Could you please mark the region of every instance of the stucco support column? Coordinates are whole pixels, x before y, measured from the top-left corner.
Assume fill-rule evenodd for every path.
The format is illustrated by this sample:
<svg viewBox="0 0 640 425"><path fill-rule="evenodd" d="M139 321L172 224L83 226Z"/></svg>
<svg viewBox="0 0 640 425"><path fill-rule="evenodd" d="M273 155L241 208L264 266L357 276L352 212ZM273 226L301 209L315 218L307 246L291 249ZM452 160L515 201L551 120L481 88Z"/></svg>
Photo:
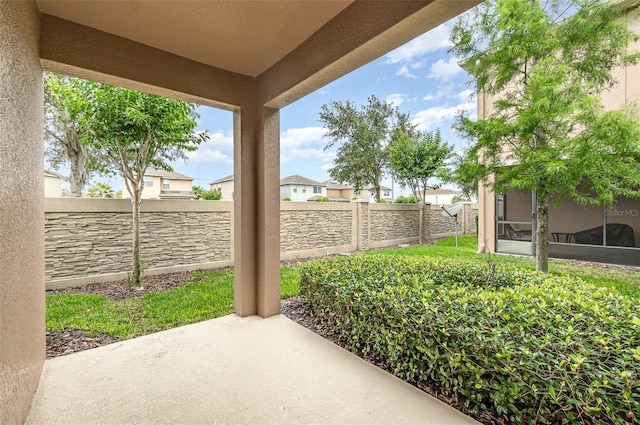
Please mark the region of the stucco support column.
<svg viewBox="0 0 640 425"><path fill-rule="evenodd" d="M279 110L250 104L241 107L234 115L234 231L235 235L234 258L234 310L239 316L259 315L265 318L280 313L280 215L279 186L280 175L279 158Z"/></svg>
<svg viewBox="0 0 640 425"><path fill-rule="evenodd" d="M0 424L23 424L37 386L45 357L44 274L44 194L43 155L43 96L42 71L39 59L39 15L34 1L10 1L2 0L0 4L0 183L0 279Z"/></svg>

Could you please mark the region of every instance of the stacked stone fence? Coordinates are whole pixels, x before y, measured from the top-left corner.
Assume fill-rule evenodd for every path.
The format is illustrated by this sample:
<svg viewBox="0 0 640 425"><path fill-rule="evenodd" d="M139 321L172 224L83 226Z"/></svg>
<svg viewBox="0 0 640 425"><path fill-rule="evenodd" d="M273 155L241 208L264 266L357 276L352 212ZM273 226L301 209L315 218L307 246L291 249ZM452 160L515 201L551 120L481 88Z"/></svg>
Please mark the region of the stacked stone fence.
<svg viewBox="0 0 640 425"><path fill-rule="evenodd" d="M45 275L48 289L127 278L131 255L131 203L125 199L89 199L45 198ZM282 202L280 214L280 237L281 259L308 258L418 242L420 233L421 211L418 205L397 204ZM209 201L143 200L141 207L141 254L147 275L222 267L233 265L234 237L233 202ZM441 217L439 206L428 206L425 210L425 236L430 237L445 236L454 233L454 219ZM475 233L477 206L466 205L459 216L459 233Z"/></svg>

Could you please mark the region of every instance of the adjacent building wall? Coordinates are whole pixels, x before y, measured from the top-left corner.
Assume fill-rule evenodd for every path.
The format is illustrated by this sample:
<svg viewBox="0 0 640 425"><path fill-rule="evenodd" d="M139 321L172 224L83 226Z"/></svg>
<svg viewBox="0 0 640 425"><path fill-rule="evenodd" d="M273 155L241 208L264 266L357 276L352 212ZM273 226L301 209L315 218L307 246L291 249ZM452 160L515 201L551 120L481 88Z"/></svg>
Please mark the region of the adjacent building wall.
<svg viewBox="0 0 640 425"><path fill-rule="evenodd" d="M53 198L45 200L45 262L47 289L127 278L130 259L131 245L131 203L126 199ZM317 257L346 252L418 242L421 209L417 205L399 204L370 204L363 201L352 203L280 202L280 255L282 259ZM154 274L229 266L233 265L233 202L220 201L144 200L141 205L141 253L147 274ZM453 220L439 216L441 209L437 206L427 206L432 221L426 233L430 237L444 236L454 233ZM475 233L475 228L463 225L463 216L475 217L476 210L468 204L460 217L460 232Z"/></svg>
<svg viewBox="0 0 640 425"><path fill-rule="evenodd" d="M43 121L43 81L39 55L39 15L34 1L0 1L0 182L0 268L2 275L0 282L0 424L20 424L24 422L35 391L45 358L44 269L44 218Z"/></svg>

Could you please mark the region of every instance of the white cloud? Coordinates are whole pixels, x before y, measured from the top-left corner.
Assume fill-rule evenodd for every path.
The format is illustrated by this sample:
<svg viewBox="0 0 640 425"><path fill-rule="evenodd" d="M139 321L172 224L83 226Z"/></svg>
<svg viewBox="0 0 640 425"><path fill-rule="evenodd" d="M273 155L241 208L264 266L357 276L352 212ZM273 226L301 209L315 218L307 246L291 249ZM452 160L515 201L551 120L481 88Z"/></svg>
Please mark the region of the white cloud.
<svg viewBox="0 0 640 425"><path fill-rule="evenodd" d="M335 156L334 152L322 150L325 144L322 138L326 131L323 127L306 127L304 128L298 128L288 129L282 132L280 140L281 150L281 162L288 162L294 159L302 159L306 160L315 159L325 161L331 161Z"/></svg>
<svg viewBox="0 0 640 425"><path fill-rule="evenodd" d="M447 61L440 59L430 67L431 73L429 78L433 78L439 81L444 82L449 81L456 75L462 71L462 68L458 64L458 60L452 57Z"/></svg>
<svg viewBox="0 0 640 425"><path fill-rule="evenodd" d="M418 77L414 74L411 73L408 68L407 65L403 65L396 73L395 75L398 76L403 76L407 78L417 79Z"/></svg>
<svg viewBox="0 0 640 425"><path fill-rule="evenodd" d="M470 101L468 100L475 98L475 91L470 89L466 89L454 95L461 101L464 102Z"/></svg>
<svg viewBox="0 0 640 425"><path fill-rule="evenodd" d="M386 103L391 104L395 106L399 106L400 105L404 102L408 95L404 94L396 93L395 94L391 94L386 97Z"/></svg>
<svg viewBox="0 0 640 425"><path fill-rule="evenodd" d="M210 162L216 165L229 165L233 163L232 155L233 151L233 135L218 131L218 132L211 133L208 141L200 145L197 151L187 153L189 160L195 162Z"/></svg>
<svg viewBox="0 0 640 425"><path fill-rule="evenodd" d="M476 109L476 103L472 102L466 102L458 105L450 107L442 106L434 107L423 110L416 113L412 122L414 124L421 130L430 130L440 126L446 120L453 120L460 110L468 111L472 111Z"/></svg>
<svg viewBox="0 0 640 425"><path fill-rule="evenodd" d="M424 101L428 101L435 100L436 98L436 96L432 94L427 94L421 99Z"/></svg>
<svg viewBox="0 0 640 425"><path fill-rule="evenodd" d="M394 50L387 55L387 63L395 64L395 63L411 61L428 53L450 46L449 37L450 28L445 24L443 24L418 37L406 44Z"/></svg>

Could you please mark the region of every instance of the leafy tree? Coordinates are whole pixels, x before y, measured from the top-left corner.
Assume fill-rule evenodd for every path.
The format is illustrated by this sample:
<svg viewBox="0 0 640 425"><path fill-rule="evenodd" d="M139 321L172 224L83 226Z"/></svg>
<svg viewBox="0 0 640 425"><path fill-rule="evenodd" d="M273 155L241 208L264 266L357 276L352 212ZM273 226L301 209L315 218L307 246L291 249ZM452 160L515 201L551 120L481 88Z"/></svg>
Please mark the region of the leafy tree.
<svg viewBox="0 0 640 425"><path fill-rule="evenodd" d="M97 151L123 176L126 190L130 193L132 205L133 237L132 282L139 286L141 279L140 237L140 213L141 195L144 185L143 176L148 167L172 171L169 162L179 159L186 159L186 152L196 150L199 144L208 138L208 134L194 132L196 125L195 105L184 102L98 83L87 82L82 94L77 100L74 107L80 109L81 125L84 141Z"/></svg>
<svg viewBox="0 0 640 425"><path fill-rule="evenodd" d="M113 190L110 185L102 182L97 182L88 188L87 192L87 196L94 198L114 198L114 194Z"/></svg>
<svg viewBox="0 0 640 425"><path fill-rule="evenodd" d="M331 178L341 183L347 182L353 185L355 190L359 191L367 187L372 187L377 201L381 200L380 191L380 182L388 167L387 146L398 132L409 128L408 115L400 113L397 107L380 100L375 96L370 96L367 104L359 107L350 101L343 102L333 101L321 108L320 119L327 130L325 136L329 141L324 150L338 144L337 154L334 161L334 165L329 171Z"/></svg>
<svg viewBox="0 0 640 425"><path fill-rule="evenodd" d="M402 187L409 187L414 194L420 193L420 190L428 188L428 180L437 177L446 177L448 168L447 161L453 156L453 147L442 140L439 130L434 132L413 130L406 133L402 131L396 140L388 147L391 172ZM421 205L425 206L424 198ZM438 185L431 184L431 188Z"/></svg>
<svg viewBox="0 0 640 425"><path fill-rule="evenodd" d="M217 189L209 189L211 190L206 190L202 192L201 197L202 199L207 200L220 200L222 197L221 191Z"/></svg>
<svg viewBox="0 0 640 425"><path fill-rule="evenodd" d="M195 196L194 197L195 200L198 200L202 198L202 193L204 192L204 188L203 188L200 186L197 185L192 187L192 191L193 191Z"/></svg>
<svg viewBox="0 0 640 425"><path fill-rule="evenodd" d="M455 128L473 141L459 173L466 182L477 179L497 193L513 188L535 191L536 197L536 269L547 272L548 268L548 207L570 197L580 204L613 204L617 196L640 197L640 128L636 110L628 105L617 111L604 111L599 95L616 83L612 70L637 62L638 54L629 52L629 43L635 38L626 28L621 9L601 0L553 1L544 3L528 0L489 0L457 22L451 34L452 52L462 59L475 79L476 89L496 98L488 115L475 121L461 115Z"/></svg>
<svg viewBox="0 0 640 425"><path fill-rule="evenodd" d="M103 162L96 151L82 141L82 133L79 123L79 114L83 111L76 106L88 81L80 79L63 76L51 73L44 73L44 79L45 155L51 167L57 171L64 164L69 164L70 172L69 177L70 189L73 196L80 197L92 174L104 166Z"/></svg>

